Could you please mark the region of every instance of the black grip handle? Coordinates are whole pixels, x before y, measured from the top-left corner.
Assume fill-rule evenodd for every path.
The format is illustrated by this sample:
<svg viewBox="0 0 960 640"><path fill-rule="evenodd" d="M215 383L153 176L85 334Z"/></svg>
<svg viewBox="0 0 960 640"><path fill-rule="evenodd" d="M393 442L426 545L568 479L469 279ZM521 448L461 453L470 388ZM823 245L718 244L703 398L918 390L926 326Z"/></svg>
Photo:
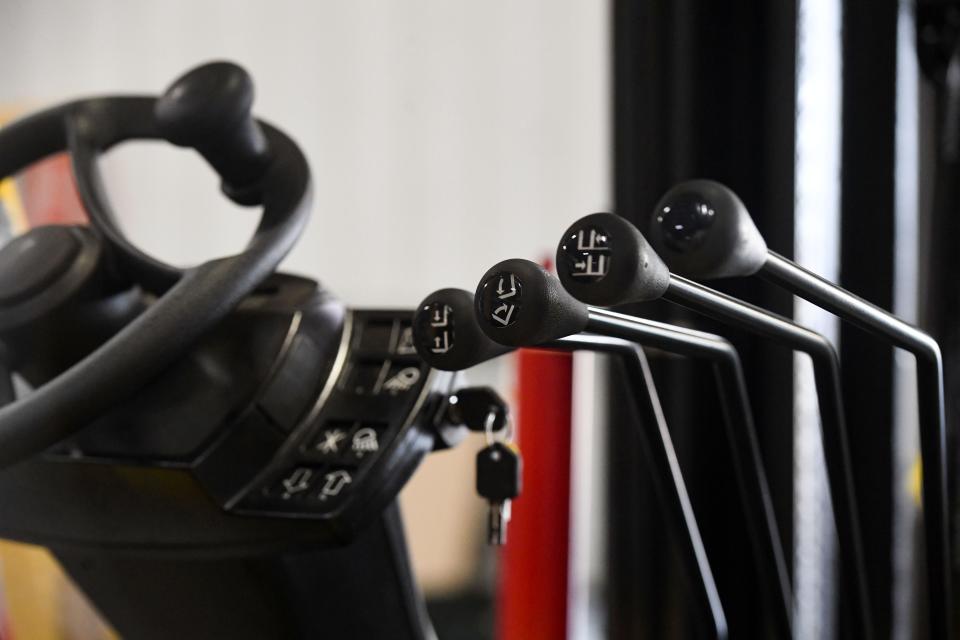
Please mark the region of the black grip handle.
<svg viewBox="0 0 960 640"><path fill-rule="evenodd" d="M568 293L557 279L536 263L521 259L511 259L499 263L486 272L476 290L475 309L480 327L489 338L500 344L516 347L533 346L583 331L587 325L588 315L587 307Z"/></svg>
<svg viewBox="0 0 960 640"><path fill-rule="evenodd" d="M764 265L768 255L767 245L755 225L745 205L731 189L717 182L708 180L692 180L675 185L660 200L654 208L649 221L648 236L651 244L673 272L692 279L710 279L745 276L755 273Z"/></svg>
<svg viewBox="0 0 960 640"><path fill-rule="evenodd" d="M420 303L414 316L413 331L415 346L420 357L430 366L440 370L457 371L465 369L513 350L494 342L483 333L477 323L474 312L474 295L462 289L448 288L439 290L429 295Z"/></svg>
<svg viewBox="0 0 960 640"><path fill-rule="evenodd" d="M197 149L222 178L222 190L231 198L243 204L252 203L246 191L262 177L270 162L269 148L263 131L252 115L254 92L252 79L242 67L229 62L212 62L193 69L174 81L157 101L154 112L161 135L171 143Z"/></svg>
<svg viewBox="0 0 960 640"><path fill-rule="evenodd" d="M566 290L578 300L600 306L610 306L627 302L649 301L661 297L669 285L670 273L667 267L638 230L629 221L610 213L596 213L583 217L566 230L558 246L556 259L559 278Z"/></svg>

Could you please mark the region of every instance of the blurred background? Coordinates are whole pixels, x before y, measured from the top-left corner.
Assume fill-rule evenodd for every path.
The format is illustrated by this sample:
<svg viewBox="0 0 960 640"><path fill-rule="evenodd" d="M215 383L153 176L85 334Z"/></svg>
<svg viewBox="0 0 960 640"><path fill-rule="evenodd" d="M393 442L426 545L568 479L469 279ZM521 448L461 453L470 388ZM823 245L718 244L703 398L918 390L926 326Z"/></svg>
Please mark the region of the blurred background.
<svg viewBox="0 0 960 640"><path fill-rule="evenodd" d="M307 154L315 177L314 208L310 226L282 268L318 279L351 307L411 308L430 291L449 285L471 289L488 265L511 256L545 257L568 222L583 213L611 208L609 7L603 2L557 1L461 3L436 0L405 2L206 1L69 3L56 0L5 0L0 25L0 56L9 62L0 87L0 110L7 118L63 100L102 93L156 93L187 68L212 59L229 59L246 67L256 81L256 113L290 132ZM199 156L159 144L133 143L109 153L106 163L107 187L128 234L149 252L183 266L240 249L253 232L259 214L234 206L219 194L218 179ZM483 438L427 459L401 497L416 573L428 597L467 617L462 638L492 633L491 600L496 554L485 548L486 505L474 494L472 460ZM11 619L17 638L88 637L89 627L57 626L56 600L67 615L73 598L45 575L34 555L10 544L2 552ZM75 203L67 187L58 203L41 202L52 181L70 179L65 165L31 194L26 211L51 210L52 220L70 216ZM494 384L508 396L512 388L513 362L502 358L470 373L471 381Z"/></svg>
<svg viewBox="0 0 960 640"><path fill-rule="evenodd" d="M917 4L847 0L548 0L307 2L290 0L127 1L3 0L0 24L0 117L8 120L47 104L100 93L157 93L182 71L210 59L231 59L247 68L257 83L256 113L288 131L306 151L316 179L313 220L283 269L316 278L350 306L411 308L433 289L450 286L472 289L487 266L509 257L549 260L561 231L582 214L611 210L639 222L671 183L696 176L724 181L745 200L770 247L911 321L936 328L940 311L926 303L951 272L939 261L931 176L937 160L938 74L923 76L918 55ZM545 503L550 517L566 518L565 534L542 547L563 568L562 597L532 614L503 603L518 561L484 546L486 506L473 492L472 460L480 440L429 457L404 492L402 502L415 567L441 638L552 637L545 629L562 628L570 638L687 637L696 632L681 614L689 586L677 583L674 559L634 446L617 373L601 359L577 355L553 390L569 409L553 433L520 430L524 448L543 447L545 461L526 469L554 491L527 494L514 505L516 517L530 521ZM769 286L739 283L720 288L799 320L838 341L845 365L844 377L859 493L871 515L864 523L881 638L910 638L915 630L916 429L912 363ZM761 434L783 538L791 545L799 638L830 638L835 627L835 550L809 362L706 322L696 326L730 335L743 355L758 425L782 425ZM198 156L158 144L125 144L107 157L107 186L126 232L149 252L183 266L241 248L256 224L256 213L230 205L218 192L216 176ZM705 372L685 362L654 356L672 429L711 553L744 533L724 469L729 461L716 427L717 402ZM111 634L41 551L5 542L0 546L6 631L14 638L98 638ZM78 214L66 165L53 163L29 186L2 196L9 236L38 221L22 212L46 211L50 220L71 220ZM727 615L748 620L760 594L743 568L750 560L732 553L716 561L717 582L743 594ZM470 371L468 376L522 401L522 374L542 365L507 356ZM654 303L642 314L692 325L692 318ZM537 633L523 626L539 615L544 624ZM711 389L692 403L688 389Z"/></svg>

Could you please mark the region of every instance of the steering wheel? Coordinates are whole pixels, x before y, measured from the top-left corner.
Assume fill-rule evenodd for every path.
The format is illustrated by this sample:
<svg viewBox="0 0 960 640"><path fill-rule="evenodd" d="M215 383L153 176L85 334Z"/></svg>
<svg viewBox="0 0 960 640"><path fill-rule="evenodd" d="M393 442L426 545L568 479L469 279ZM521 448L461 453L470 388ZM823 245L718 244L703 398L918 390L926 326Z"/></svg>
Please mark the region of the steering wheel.
<svg viewBox="0 0 960 640"><path fill-rule="evenodd" d="M28 311L64 300L92 275L102 248L127 279L159 299L94 351L22 399L0 409L0 469L41 452L84 427L110 407L127 398L182 355L204 333L220 321L272 273L297 240L308 218L312 186L307 161L297 145L281 131L252 117L253 83L245 70L231 63L214 61L180 76L160 97L140 96L101 97L76 101L49 109L0 129L0 180L51 154L69 151L78 190L93 227L41 227L42 234L20 236L0 251L0 328L29 316ZM242 252L182 270L144 254L124 237L103 189L99 163L100 155L116 144L134 139L157 139L197 150L219 174L224 195L244 206L262 205L261 219L254 236Z"/></svg>

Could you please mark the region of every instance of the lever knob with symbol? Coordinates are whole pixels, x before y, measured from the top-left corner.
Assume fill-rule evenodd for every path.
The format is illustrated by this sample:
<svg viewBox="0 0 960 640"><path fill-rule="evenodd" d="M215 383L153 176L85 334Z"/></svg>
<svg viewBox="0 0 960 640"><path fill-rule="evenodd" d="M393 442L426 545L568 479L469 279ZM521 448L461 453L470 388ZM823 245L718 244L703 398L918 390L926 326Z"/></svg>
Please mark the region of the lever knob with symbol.
<svg viewBox="0 0 960 640"><path fill-rule="evenodd" d="M476 290L475 301L476 317L481 329L492 341L512 347L533 346L562 337L578 333L586 327L588 319L587 307L569 294L558 280L538 264L528 260L510 259L499 263L485 273Z"/></svg>
<svg viewBox="0 0 960 640"><path fill-rule="evenodd" d="M420 357L433 368L449 371L459 371L506 353L512 349L492 341L481 331L474 314L474 295L462 289L448 288L436 291L425 298L418 307L414 317L413 326L414 345Z"/></svg>
<svg viewBox="0 0 960 640"><path fill-rule="evenodd" d="M622 217L609 213L596 213L581 218L564 233L557 250L557 268L559 277L565 289L577 299L597 306L610 306L628 300L634 302L654 300L662 296L669 284L670 274L668 268L635 227Z"/></svg>

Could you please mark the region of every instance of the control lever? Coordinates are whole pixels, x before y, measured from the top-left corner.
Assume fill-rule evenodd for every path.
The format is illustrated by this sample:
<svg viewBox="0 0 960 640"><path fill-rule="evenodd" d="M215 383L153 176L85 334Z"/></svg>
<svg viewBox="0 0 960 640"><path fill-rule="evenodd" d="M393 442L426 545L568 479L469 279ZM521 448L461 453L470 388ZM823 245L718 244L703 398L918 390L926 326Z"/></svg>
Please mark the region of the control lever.
<svg viewBox="0 0 960 640"><path fill-rule="evenodd" d="M589 335L572 335L543 344L539 347L566 351L583 350L605 352L619 357L626 367L629 383L642 391L635 398L642 419L639 423L641 444L650 464L653 486L671 528L678 534L682 563L690 583L697 591L697 603L702 609L703 619L709 620L714 637L720 639L728 636L726 619L677 459L644 352L636 344L623 339ZM474 296L467 291L451 288L437 291L426 298L419 306L414 322L415 345L422 358L432 366L448 370L456 370L455 365L466 368L511 351L512 347L495 343L482 331L473 311ZM421 330L430 325L429 318L437 308L448 308L448 320L456 327L456 339L448 350L441 352L435 350L435 333Z"/></svg>
<svg viewBox="0 0 960 640"><path fill-rule="evenodd" d="M647 358L643 350L632 340L602 335L580 334L562 337L540 346L556 350L601 352L618 358L624 367L627 385L638 391L634 399L639 415L640 440L643 454L652 471L652 486L668 520L668 526L673 532L681 550L681 559L690 584L697 590L697 602L702 610L701 619L709 621L710 633L718 640L729 638L728 624L700 531L686 487Z"/></svg>
<svg viewBox="0 0 960 640"><path fill-rule="evenodd" d="M887 343L912 353L917 358L917 380L922 468L922 491L929 606L929 635L934 638L952 638L952 597L946 447L948 437L944 412L943 366L939 344L926 333L768 249L743 202L726 186L709 180L696 180L679 184L666 193L655 208L649 226L651 243L674 271L698 279L757 275L865 330ZM950 433L950 441L955 442L955 433Z"/></svg>
<svg viewBox="0 0 960 640"><path fill-rule="evenodd" d="M603 335L614 336L682 355L706 359L712 362L724 413L724 420L739 493L755 555L758 574L763 585L762 591L769 600L778 637L790 637L792 633L792 594L786 560L780 539L752 417L741 364L737 352L728 341L713 335L585 306L565 291L559 281L536 263L516 259L502 262L490 269L481 281L477 294L477 311L481 327L490 338L523 345L527 335L535 336L538 341L565 336L572 327ZM500 280L513 283L519 294L507 298L515 308L509 325L504 325L496 315L500 306ZM654 279L666 272L665 267L654 265L655 254L643 261ZM658 285L648 286L640 284L634 291L644 288L653 292ZM586 323L580 320L586 314Z"/></svg>
<svg viewBox="0 0 960 640"><path fill-rule="evenodd" d="M856 638L873 638L872 620L858 509L852 477L847 431L841 393L839 359L833 346L825 337L774 314L671 273L640 232L625 219L610 213L595 213L580 219L564 233L557 250L558 273L563 284L577 299L605 306L662 298L759 336L771 339L793 350L806 353L812 360L820 410L824 449L833 510L837 528L845 590L849 597ZM721 261L717 268L725 271L753 258L755 245L745 245L741 261ZM598 269L601 256L603 269Z"/></svg>

